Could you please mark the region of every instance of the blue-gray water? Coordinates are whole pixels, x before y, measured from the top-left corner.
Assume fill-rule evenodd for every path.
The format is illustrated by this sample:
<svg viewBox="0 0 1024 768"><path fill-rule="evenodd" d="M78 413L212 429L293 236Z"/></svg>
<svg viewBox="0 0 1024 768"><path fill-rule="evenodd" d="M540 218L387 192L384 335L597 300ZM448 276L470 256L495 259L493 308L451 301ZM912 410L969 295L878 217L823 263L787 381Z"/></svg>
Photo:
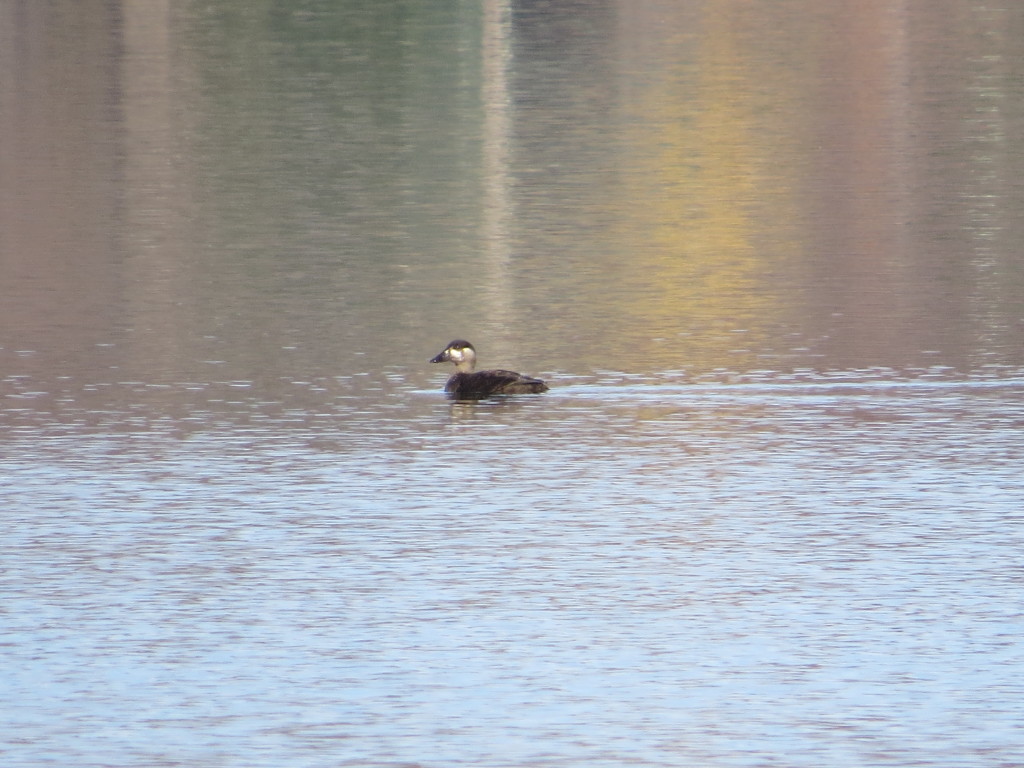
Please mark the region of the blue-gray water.
<svg viewBox="0 0 1024 768"><path fill-rule="evenodd" d="M1024 337L1021 94L1024 11L966 3L750 6L746 3L238 3L0 4L2 171L0 175L0 547L0 764L24 767L628 766L1006 766L1024 764ZM459 404L441 394L446 371L425 361L458 336L475 342L484 366L510 367L549 381L547 394Z"/></svg>

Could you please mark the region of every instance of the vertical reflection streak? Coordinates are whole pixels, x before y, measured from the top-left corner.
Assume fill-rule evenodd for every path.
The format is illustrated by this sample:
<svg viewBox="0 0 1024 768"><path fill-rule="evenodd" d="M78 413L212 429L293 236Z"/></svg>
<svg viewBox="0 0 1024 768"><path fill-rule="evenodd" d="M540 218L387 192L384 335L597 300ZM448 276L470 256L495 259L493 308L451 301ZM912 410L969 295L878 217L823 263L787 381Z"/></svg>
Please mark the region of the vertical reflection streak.
<svg viewBox="0 0 1024 768"><path fill-rule="evenodd" d="M508 88L508 72L510 57L510 11L508 0L485 0L483 9L482 64L483 145L482 150L483 208L481 215L482 228L481 239L486 250L487 272L486 296L490 320L499 327L506 327L512 315L508 264L510 256L508 227L510 218L509 167L510 106ZM505 351L497 348L494 353L500 354Z"/></svg>

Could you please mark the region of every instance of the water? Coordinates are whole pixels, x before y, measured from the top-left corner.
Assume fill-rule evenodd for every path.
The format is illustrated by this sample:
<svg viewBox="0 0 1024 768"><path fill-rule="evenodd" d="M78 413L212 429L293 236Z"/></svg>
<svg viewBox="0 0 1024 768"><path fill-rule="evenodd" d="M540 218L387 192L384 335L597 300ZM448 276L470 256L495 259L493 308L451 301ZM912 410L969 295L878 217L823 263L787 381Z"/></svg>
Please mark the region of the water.
<svg viewBox="0 0 1024 768"><path fill-rule="evenodd" d="M875 5L549 4L215 3L0 6L3 172L0 176L0 507L4 520L0 756L5 766L1003 766L1024 763L1024 655L1021 596L1024 323L1019 176L1021 12L969 4ZM440 393L446 372L425 362L453 337L470 337L486 365L514 367L553 385L543 396L453 404Z"/></svg>

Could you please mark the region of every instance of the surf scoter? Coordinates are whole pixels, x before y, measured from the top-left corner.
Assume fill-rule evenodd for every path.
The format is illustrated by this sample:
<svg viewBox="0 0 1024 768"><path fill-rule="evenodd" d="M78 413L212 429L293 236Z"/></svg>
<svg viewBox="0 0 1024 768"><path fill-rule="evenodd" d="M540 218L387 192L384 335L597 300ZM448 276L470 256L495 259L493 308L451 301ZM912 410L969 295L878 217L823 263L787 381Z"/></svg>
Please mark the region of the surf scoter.
<svg viewBox="0 0 1024 768"><path fill-rule="evenodd" d="M487 370L474 372L476 353L472 344L464 340L453 340L444 350L428 362L435 363L452 362L455 366L456 371L446 383L445 390L450 398L460 400L482 399L495 395L527 394L546 392L549 388L543 381L506 370Z"/></svg>

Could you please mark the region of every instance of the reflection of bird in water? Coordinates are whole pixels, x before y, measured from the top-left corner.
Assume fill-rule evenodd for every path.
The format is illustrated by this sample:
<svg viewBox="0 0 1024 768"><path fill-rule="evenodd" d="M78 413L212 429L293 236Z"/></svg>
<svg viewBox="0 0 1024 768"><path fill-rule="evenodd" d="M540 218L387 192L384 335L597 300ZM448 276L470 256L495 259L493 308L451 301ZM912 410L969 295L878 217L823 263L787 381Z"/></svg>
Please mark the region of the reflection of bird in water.
<svg viewBox="0 0 1024 768"><path fill-rule="evenodd" d="M498 395L541 393L550 389L543 381L505 370L486 370L474 372L476 357L475 349L467 340L453 340L444 350L428 362L435 363L452 362L457 370L446 383L445 390L452 399L465 400L476 400Z"/></svg>

